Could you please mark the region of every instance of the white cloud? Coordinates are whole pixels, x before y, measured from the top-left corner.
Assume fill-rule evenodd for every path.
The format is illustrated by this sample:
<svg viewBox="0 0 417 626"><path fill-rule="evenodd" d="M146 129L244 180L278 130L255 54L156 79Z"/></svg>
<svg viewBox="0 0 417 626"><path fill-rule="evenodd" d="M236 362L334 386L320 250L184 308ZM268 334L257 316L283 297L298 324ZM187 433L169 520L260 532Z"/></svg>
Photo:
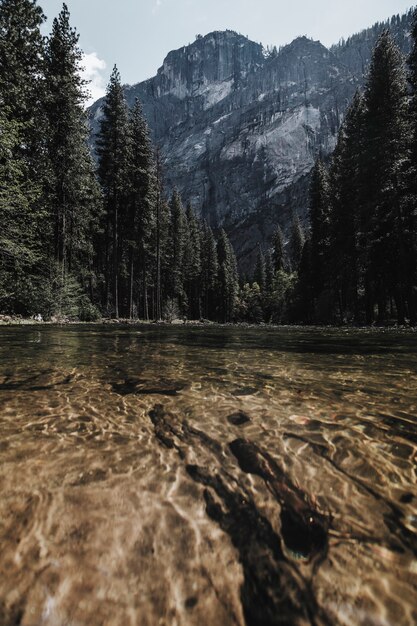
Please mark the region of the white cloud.
<svg viewBox="0 0 417 626"><path fill-rule="evenodd" d="M158 11L162 5L162 1L164 0L155 0L154 3L152 10L152 14L155 15Z"/></svg>
<svg viewBox="0 0 417 626"><path fill-rule="evenodd" d="M101 97L105 95L106 89L106 80L103 73L106 68L106 62L102 59L99 58L96 52L93 52L88 54L84 53L82 61L82 68L81 75L88 83L86 86L86 91L89 92L89 97L86 102L86 106L90 106L94 102Z"/></svg>

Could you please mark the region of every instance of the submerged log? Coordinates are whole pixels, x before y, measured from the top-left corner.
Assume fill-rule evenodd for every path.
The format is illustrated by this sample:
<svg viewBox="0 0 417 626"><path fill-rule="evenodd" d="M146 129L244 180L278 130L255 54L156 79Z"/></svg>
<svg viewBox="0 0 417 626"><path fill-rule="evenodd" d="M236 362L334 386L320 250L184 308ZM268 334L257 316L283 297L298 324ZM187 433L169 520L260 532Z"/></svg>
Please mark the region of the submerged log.
<svg viewBox="0 0 417 626"><path fill-rule="evenodd" d="M176 451L183 462L188 476L204 488L203 493L207 514L230 538L237 551L244 575L244 581L241 588L241 600L246 624L256 626L300 625L330 626L331 622L316 600L310 576L306 577L299 567L298 558L293 558L291 551L308 559L314 555L325 556L327 549L327 530L328 520L313 508L304 492L295 487L270 457L256 446L245 440L236 440L230 444L230 449L243 471L260 475L273 492L280 507L282 537L275 531L271 523L258 508L252 496L247 490L243 481L239 481L224 465L224 446L177 415L167 411L158 403L149 413L157 439L165 448ZM203 458L205 467L186 461L194 458Z"/></svg>
<svg viewBox="0 0 417 626"><path fill-rule="evenodd" d="M330 524L329 518L316 510L306 493L294 484L268 453L262 450L255 444L243 439L237 439L229 444L230 449L238 461L240 467L244 472L260 476L266 483L281 506L281 531L284 542L288 549L296 555L308 559L318 555L322 557L326 555L328 547L328 532Z"/></svg>

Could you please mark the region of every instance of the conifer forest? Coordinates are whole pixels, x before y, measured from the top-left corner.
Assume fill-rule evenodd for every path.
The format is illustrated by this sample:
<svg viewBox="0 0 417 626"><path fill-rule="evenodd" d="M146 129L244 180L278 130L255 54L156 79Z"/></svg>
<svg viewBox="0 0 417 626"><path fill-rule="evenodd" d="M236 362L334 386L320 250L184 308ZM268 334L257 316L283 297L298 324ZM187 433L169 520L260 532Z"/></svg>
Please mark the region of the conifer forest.
<svg viewBox="0 0 417 626"><path fill-rule="evenodd" d="M413 46L409 58L404 58L387 31L377 41L363 92L358 90L341 124L335 150L329 159L319 153L311 176L307 222L294 213L291 230L284 235L278 224L268 247L260 247L252 271L238 272L238 263L226 231L197 218L193 206L175 190L166 197L163 162L158 146L154 145L139 100L131 110L127 106L120 74L115 66L108 85L97 139L93 147L84 104L88 87L80 77L81 52L66 4L54 21L48 38L40 33L45 17L35 0L1 0L0 13L0 313L32 317L92 321L104 318L155 320L181 319L283 324L417 324L417 13L412 33Z"/></svg>

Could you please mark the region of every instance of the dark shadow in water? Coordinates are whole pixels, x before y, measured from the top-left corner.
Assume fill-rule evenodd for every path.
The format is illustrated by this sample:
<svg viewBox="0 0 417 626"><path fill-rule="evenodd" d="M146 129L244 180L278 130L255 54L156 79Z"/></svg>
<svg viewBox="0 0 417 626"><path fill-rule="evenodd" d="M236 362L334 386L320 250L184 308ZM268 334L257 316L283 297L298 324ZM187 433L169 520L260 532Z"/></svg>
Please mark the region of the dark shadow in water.
<svg viewBox="0 0 417 626"><path fill-rule="evenodd" d="M251 419L247 414L242 411L238 411L238 412L232 414L227 417L227 419L229 423L235 426L241 426L251 421Z"/></svg>
<svg viewBox="0 0 417 626"><path fill-rule="evenodd" d="M330 519L317 511L309 501L308 495L291 482L289 478L268 453L262 450L255 444L243 439L237 439L229 444L229 448L237 459L240 467L244 472L260 476L266 483L270 490L281 506L281 531L284 542L287 547L294 555L309 559L319 555L321 561L326 556L328 547L328 531L330 524Z"/></svg>
<svg viewBox="0 0 417 626"><path fill-rule="evenodd" d="M74 378L73 375L67 375L64 379L53 384L43 385L35 385L29 384L40 378L41 375L50 374L50 372L41 372L43 373L32 376L20 381L14 380L10 380L10 377L6 377L2 383L0 383L0 391L27 391L31 392L51 390L58 386L70 384Z"/></svg>
<svg viewBox="0 0 417 626"><path fill-rule="evenodd" d="M273 626L283 624L295 624L306 621L317 626L330 626L330 621L319 606L314 595L310 581L306 580L297 567L297 559L291 560L283 552L279 535L274 531L270 523L260 512L242 484L238 482L223 468L216 475L199 466L185 463L186 470L192 480L205 487L204 494L207 514L227 533L238 552L244 575L244 581L241 591L241 599L246 621L249 626ZM272 485L274 481L281 480L282 486L274 485L273 490L286 503L284 518L284 542L290 550L310 557L320 553L323 559L327 550L327 536L324 528L325 518L307 506L301 495L292 485L264 453L243 440L237 440L244 443L233 442L230 447L240 459L239 465L260 475ZM182 460L186 462L187 455L199 444L219 461L219 468L222 464L223 447L207 435L171 413L167 413L162 405L156 405L149 413L158 441L165 447L176 450ZM279 478L273 475L273 471L278 472ZM303 515L309 516L305 521Z"/></svg>
<svg viewBox="0 0 417 626"><path fill-rule="evenodd" d="M306 620L313 625L331 625L330 621L318 605L310 584L283 554L279 537L273 530L269 521L261 515L252 501L244 496L238 488L230 490L218 475L211 475L204 469L195 465L187 465L186 469L190 477L196 482L206 487L204 494L207 514L227 533L238 552L244 575L244 582L241 589L241 599L246 623L250 626L271 626L295 624Z"/></svg>

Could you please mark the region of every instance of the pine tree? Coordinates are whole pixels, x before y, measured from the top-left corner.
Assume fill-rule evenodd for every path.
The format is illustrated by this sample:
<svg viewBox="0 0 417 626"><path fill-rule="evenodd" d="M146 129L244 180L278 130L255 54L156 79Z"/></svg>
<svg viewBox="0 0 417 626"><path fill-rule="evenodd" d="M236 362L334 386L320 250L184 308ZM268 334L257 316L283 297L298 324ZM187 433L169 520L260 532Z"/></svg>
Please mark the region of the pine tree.
<svg viewBox="0 0 417 626"><path fill-rule="evenodd" d="M34 290L30 283L35 281L34 270L43 259L42 251L39 245L38 234L33 221L32 208L40 195L40 188L35 185L28 174L28 164L19 152L19 124L8 119L4 109L0 109L0 236L0 310L25 314L32 313L31 307L36 304L29 299L34 299Z"/></svg>
<svg viewBox="0 0 417 626"><path fill-rule="evenodd" d="M9 119L17 123L19 132L19 149L26 159L30 162L31 168L35 168L42 149L41 139L44 128L42 112L44 43L40 29L45 19L41 9L37 4L36 0L2 0L0 8L0 106L7 114Z"/></svg>
<svg viewBox="0 0 417 626"><path fill-rule="evenodd" d="M168 285L170 273L169 258L169 224L170 220L169 207L164 195L163 180L161 157L159 149L157 147L155 158L156 189L155 206L155 316L158 321L162 319L162 314L164 303L164 297L167 291L166 286Z"/></svg>
<svg viewBox="0 0 417 626"><path fill-rule="evenodd" d="M413 45L408 61L409 65L409 73L408 78L411 89L411 96L409 108L410 130L410 161L407 174L407 201L405 207L405 227L406 235L409 240L408 253L405 260L407 277L406 296L408 303L410 323L413 325L417 324L417 216L415 210L417 203L417 8L413 16L413 24L411 34Z"/></svg>
<svg viewBox="0 0 417 626"><path fill-rule="evenodd" d="M189 316L193 319L199 319L201 316L201 273L202 269L201 264L201 242L200 227L190 203L188 203L186 209L187 233L186 232L187 240L185 250L185 265L184 272L186 293L187 295Z"/></svg>
<svg viewBox="0 0 417 626"><path fill-rule="evenodd" d="M361 192L364 186L362 178L363 160L363 142L365 115L365 105L363 96L357 92L346 114L344 122L339 132L337 145L332 160L330 171L330 202L331 206L330 221L330 275L341 322L349 318L359 322L360 316L359 304L360 268L366 265L366 259L359 259L359 244L361 216L360 210L361 202ZM361 247L366 250L366 245Z"/></svg>
<svg viewBox="0 0 417 626"><path fill-rule="evenodd" d="M284 238L280 226L277 226L272 238L272 256L274 271L277 272L284 269Z"/></svg>
<svg viewBox="0 0 417 626"><path fill-rule="evenodd" d="M409 83L411 87L411 95L409 111L411 120L412 140L412 151L411 153L413 169L415 172L417 169L417 9L416 9L413 16L411 35L413 45L408 60L409 71L408 76ZM412 190L417 194L417 178L414 178L414 183L415 189Z"/></svg>
<svg viewBox="0 0 417 626"><path fill-rule="evenodd" d="M125 246L124 252L127 257L126 262L129 276L128 299L128 312L130 319L133 315L134 289L134 277L138 277L140 282L143 306L142 311L144 319L149 319L148 298L148 284L151 280L155 250L154 244L155 238L156 203L157 185L154 157L147 124L143 116L141 103L137 100L132 112L130 122L130 147L128 168L130 197L124 226L125 232L123 239Z"/></svg>
<svg viewBox="0 0 417 626"><path fill-rule="evenodd" d="M201 276L202 287L203 314L206 319L215 319L215 308L216 292L218 269L219 267L216 241L211 228L204 222L201 235L201 255L202 277Z"/></svg>
<svg viewBox="0 0 417 626"><path fill-rule="evenodd" d="M296 321L308 324L315 322L314 297L312 257L311 241L307 238L304 244L298 272L299 277L297 289L295 312L295 317Z"/></svg>
<svg viewBox="0 0 417 626"><path fill-rule="evenodd" d="M270 250L268 250L265 256L265 287L263 301L263 312L265 321L269 322L272 318L273 304L273 298L274 284L275 272L274 270L272 254Z"/></svg>
<svg viewBox="0 0 417 626"><path fill-rule="evenodd" d="M65 3L61 12L53 23L52 32L47 44L45 58L46 100L45 106L48 125L46 139L49 161L49 175L45 190L46 202L50 208L51 222L53 226L51 237L51 254L58 264L63 286L69 272L86 285L86 281L91 279L91 272L93 252L92 243L99 210L99 192L96 181L94 168L87 143L88 133L86 117L83 107L85 99L84 84L79 74L82 54L78 46L78 34L70 27L68 10Z"/></svg>
<svg viewBox="0 0 417 626"><path fill-rule="evenodd" d="M217 243L218 267L218 312L219 320L224 323L232 321L234 315L239 287L236 258L230 242L224 230L221 229Z"/></svg>
<svg viewBox="0 0 417 626"><path fill-rule="evenodd" d="M311 179L309 194L309 212L311 228L311 253L312 275L312 284L316 298L321 294L324 289L326 281L326 256L328 249L329 225L329 192L328 173L320 158L318 158L313 169Z"/></svg>
<svg viewBox="0 0 417 626"><path fill-rule="evenodd" d="M292 221L290 238L289 243L289 251L290 257L291 267L293 271L297 271L301 260L302 250L304 245L305 237L298 215L294 214Z"/></svg>
<svg viewBox="0 0 417 626"><path fill-rule="evenodd" d="M45 268L45 233L48 223L47 216L42 206L41 184L44 165L44 138L45 126L42 106L43 88L43 68L44 46L40 28L45 18L34 0L3 0L0 4L0 225L0 308L27 314L40 311L43 290L40 274Z"/></svg>
<svg viewBox="0 0 417 626"><path fill-rule="evenodd" d="M187 224L186 217L178 191L174 190L171 198L170 205L171 218L170 225L169 259L170 273L169 296L175 300L180 308L180 312L183 313L187 310L188 303L184 287L185 277L185 259L187 239Z"/></svg>
<svg viewBox="0 0 417 626"><path fill-rule="evenodd" d="M409 132L407 120L407 85L403 58L387 32L383 32L376 45L373 55L366 87L365 96L367 106L365 144L366 180L367 184L363 222L366 235L369 258L367 281L367 289L373 291L378 304L378 318L381 322L385 321L387 302L390 297L395 299L399 324L404 322L405 312L406 287L404 283L404 277L406 265L406 252L408 244L405 225L403 189L407 139ZM368 323L372 314L369 306ZM368 299L372 301L372 296L368 295Z"/></svg>
<svg viewBox="0 0 417 626"><path fill-rule="evenodd" d="M97 150L99 161L98 173L104 196L105 219L103 226L103 241L100 248L105 252L101 254L100 263L104 276L104 295L103 302L108 312L113 312L116 318L119 317L119 285L122 273L122 252L124 247L122 239L122 225L127 222L125 213L129 203L130 194L129 177L129 137L128 112L119 73L115 65L112 73L103 107L103 112L100 124L100 129L97 139Z"/></svg>
<svg viewBox="0 0 417 626"><path fill-rule="evenodd" d="M253 282L256 282L259 286L262 294L265 290L266 280L266 272L265 259L260 245L258 248L258 252L256 260L255 268L253 276Z"/></svg>
<svg viewBox="0 0 417 626"><path fill-rule="evenodd" d="M265 256L265 292L270 293L272 289L274 275L274 271L272 255L270 249Z"/></svg>

